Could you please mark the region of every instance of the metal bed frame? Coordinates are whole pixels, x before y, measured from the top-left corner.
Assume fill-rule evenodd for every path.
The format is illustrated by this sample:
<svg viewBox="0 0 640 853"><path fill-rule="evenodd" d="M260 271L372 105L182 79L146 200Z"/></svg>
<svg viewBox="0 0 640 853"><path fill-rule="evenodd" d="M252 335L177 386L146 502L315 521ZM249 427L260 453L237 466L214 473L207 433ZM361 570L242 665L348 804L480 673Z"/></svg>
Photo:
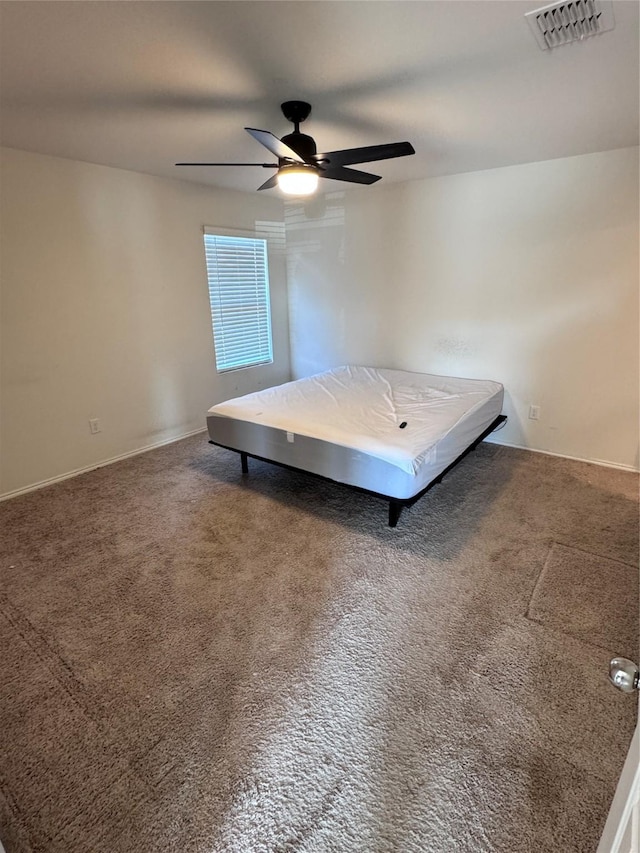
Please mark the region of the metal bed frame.
<svg viewBox="0 0 640 853"><path fill-rule="evenodd" d="M383 499L389 502L388 521L388 527L396 527L403 508L411 506L434 486L440 483L447 473L452 469L468 454L472 451L491 433L507 421L507 416L501 414L452 462L435 478L428 485L410 498L397 498L360 487L338 481L310 471L260 456L209 440L210 444L239 453L241 462L241 469L243 476L249 473L248 458L254 459L276 465L283 468L299 472L347 487L359 492Z"/></svg>

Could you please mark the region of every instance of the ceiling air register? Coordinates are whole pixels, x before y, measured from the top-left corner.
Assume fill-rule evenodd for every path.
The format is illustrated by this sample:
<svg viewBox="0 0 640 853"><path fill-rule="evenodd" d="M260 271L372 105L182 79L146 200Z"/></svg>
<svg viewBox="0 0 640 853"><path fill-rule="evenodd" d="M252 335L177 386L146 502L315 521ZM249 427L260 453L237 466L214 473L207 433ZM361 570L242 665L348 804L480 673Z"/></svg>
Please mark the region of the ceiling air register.
<svg viewBox="0 0 640 853"><path fill-rule="evenodd" d="M611 0L573 0L573 2L554 3L524 14L541 48L546 50L571 43L613 29L615 25Z"/></svg>

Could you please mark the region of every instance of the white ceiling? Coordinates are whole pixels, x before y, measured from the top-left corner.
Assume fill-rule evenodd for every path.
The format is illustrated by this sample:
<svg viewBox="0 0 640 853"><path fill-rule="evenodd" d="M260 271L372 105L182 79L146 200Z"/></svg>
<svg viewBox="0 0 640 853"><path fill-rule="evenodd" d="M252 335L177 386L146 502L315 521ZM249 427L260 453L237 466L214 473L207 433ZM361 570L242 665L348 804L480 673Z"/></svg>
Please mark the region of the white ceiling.
<svg viewBox="0 0 640 853"><path fill-rule="evenodd" d="M293 129L279 112L282 100L307 99L314 110L301 129L315 137L320 151L407 140L414 144L416 156L364 166L391 182L477 170L638 145L639 61L639 4L634 0L615 0L615 30L551 51L541 51L523 16L545 2L514 0L355 0L240 1L232 2L132 2L23 2L0 2L0 46L1 142L6 146L242 190L254 190L271 172L247 168L178 168L176 160L269 162L272 156L242 129L246 126L262 128L281 136ZM326 180L325 189L339 186Z"/></svg>

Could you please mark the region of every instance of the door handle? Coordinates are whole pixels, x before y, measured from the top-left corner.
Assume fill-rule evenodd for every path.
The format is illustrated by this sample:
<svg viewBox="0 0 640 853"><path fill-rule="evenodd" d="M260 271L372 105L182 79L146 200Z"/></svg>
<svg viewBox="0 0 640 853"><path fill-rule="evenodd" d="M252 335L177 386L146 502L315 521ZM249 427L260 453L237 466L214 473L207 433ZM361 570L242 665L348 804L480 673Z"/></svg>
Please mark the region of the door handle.
<svg viewBox="0 0 640 853"><path fill-rule="evenodd" d="M614 686L623 692L630 693L638 689L640 684L640 669L636 663L624 657L617 657L611 660L609 667L609 679Z"/></svg>

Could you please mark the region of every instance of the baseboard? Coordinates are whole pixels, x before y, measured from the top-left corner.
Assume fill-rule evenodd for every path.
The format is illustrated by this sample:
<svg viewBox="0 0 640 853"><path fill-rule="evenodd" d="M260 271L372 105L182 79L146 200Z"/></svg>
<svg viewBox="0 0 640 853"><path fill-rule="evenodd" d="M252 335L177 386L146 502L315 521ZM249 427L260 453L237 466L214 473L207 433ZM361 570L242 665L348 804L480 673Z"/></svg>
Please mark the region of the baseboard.
<svg viewBox="0 0 640 853"><path fill-rule="evenodd" d="M487 441L494 444L551 456L600 466L635 473L640 473L640 469L633 466L626 465L609 461L583 458L557 453L550 451L527 447L513 443L503 441L499 441L494 438L488 438Z"/></svg>
<svg viewBox="0 0 640 853"><path fill-rule="evenodd" d="M172 437L102 461L20 488L0 495L0 502L31 492L97 469L187 438L207 431L205 427ZM635 473L640 473L640 469L634 467L608 461L588 459L531 448L508 442L498 441L494 438L484 440L494 444L546 455L572 460Z"/></svg>
<svg viewBox="0 0 640 853"><path fill-rule="evenodd" d="M101 461L30 485L0 495L0 502L6 500L23 495L91 471L141 454L201 433L206 432L206 427L198 429L151 444Z"/></svg>

